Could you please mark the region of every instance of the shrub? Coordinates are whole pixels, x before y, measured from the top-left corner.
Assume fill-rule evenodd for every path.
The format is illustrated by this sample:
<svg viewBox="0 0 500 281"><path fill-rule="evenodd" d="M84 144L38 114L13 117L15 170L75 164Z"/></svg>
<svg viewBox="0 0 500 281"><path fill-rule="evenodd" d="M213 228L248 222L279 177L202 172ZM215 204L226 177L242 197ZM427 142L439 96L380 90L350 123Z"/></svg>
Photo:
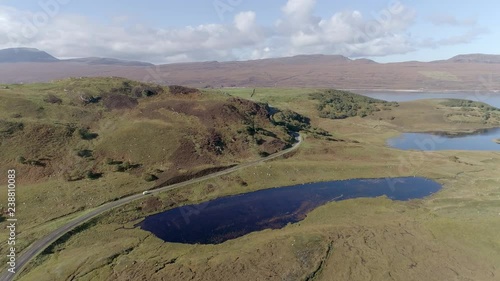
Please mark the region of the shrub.
<svg viewBox="0 0 500 281"><path fill-rule="evenodd" d="M85 105L98 103L101 99L101 97L96 97L90 94L86 93L79 92L81 93L78 93L79 98L81 102L81 103Z"/></svg>
<svg viewBox="0 0 500 281"><path fill-rule="evenodd" d="M266 157L270 155L268 152L262 151L258 153L260 154L259 155L262 157Z"/></svg>
<svg viewBox="0 0 500 281"><path fill-rule="evenodd" d="M310 127L310 119L293 111L289 110L284 110L273 115L273 119L275 123L275 124L283 126L285 126L288 130L296 132L302 130L306 129Z"/></svg>
<svg viewBox="0 0 500 281"><path fill-rule="evenodd" d="M39 160L28 160L27 159L26 164L33 166L45 167L47 165Z"/></svg>
<svg viewBox="0 0 500 281"><path fill-rule="evenodd" d="M95 180L101 178L103 174L101 173L90 171L89 170L86 174L86 176L88 179Z"/></svg>
<svg viewBox="0 0 500 281"><path fill-rule="evenodd" d="M148 97L156 95L157 95L163 90L159 87L153 87L145 85L139 85L141 86L136 86L132 89L131 94L134 97L140 97L144 96Z"/></svg>
<svg viewBox="0 0 500 281"><path fill-rule="evenodd" d="M33 166L45 167L47 165L39 160L31 159L26 159L26 158L22 156L18 156L16 159L17 162L21 164Z"/></svg>
<svg viewBox="0 0 500 281"><path fill-rule="evenodd" d="M18 156L17 158L16 156L16 162L20 163L21 164L26 164L26 158L22 156Z"/></svg>
<svg viewBox="0 0 500 281"><path fill-rule="evenodd" d="M460 107L463 109L477 108L484 109L490 111L496 111L500 110L500 109L496 108L497 107L490 106L484 103L475 101L458 99L450 99L448 100L441 103L441 104L448 107Z"/></svg>
<svg viewBox="0 0 500 281"><path fill-rule="evenodd" d="M81 150L77 152L77 155L80 157L84 158L88 158L92 157L93 153L92 150L84 149L85 150Z"/></svg>
<svg viewBox="0 0 500 281"><path fill-rule="evenodd" d="M157 180L159 178L156 175L152 174L145 174L143 177L145 181L150 182Z"/></svg>
<svg viewBox="0 0 500 281"><path fill-rule="evenodd" d="M309 132L315 137L319 138L324 137L330 137L332 136L329 132L325 130L320 128L314 127L307 132Z"/></svg>
<svg viewBox="0 0 500 281"><path fill-rule="evenodd" d="M366 117L376 111L380 111L379 106L383 106L384 109L389 106L396 106L396 104L355 94L347 91L335 90L327 90L327 91L315 93L310 95L311 99L320 101L317 107L319 112L319 116L323 118L338 119L343 119L356 116Z"/></svg>
<svg viewBox="0 0 500 281"><path fill-rule="evenodd" d="M98 137L98 134L96 133L92 133L86 128L80 128L78 131L80 138L84 140L92 140Z"/></svg>
<svg viewBox="0 0 500 281"><path fill-rule="evenodd" d="M138 168L142 165L140 164L132 164L132 163L128 161L123 163L122 163L118 165L117 166L115 170L115 171L120 172L124 172L133 169Z"/></svg>
<svg viewBox="0 0 500 281"><path fill-rule="evenodd" d="M84 179L84 173L78 170L75 170L71 171L67 171L63 172L63 177L65 181L71 182L78 181Z"/></svg>
<svg viewBox="0 0 500 281"><path fill-rule="evenodd" d="M3 136L7 137L12 135L18 131L20 131L24 129L24 124L19 122L12 122L4 121L0 120L0 137Z"/></svg>
<svg viewBox="0 0 500 281"><path fill-rule="evenodd" d="M107 163L105 164L112 165L119 165L123 163L123 161L120 161L114 160L110 158L106 158L105 162Z"/></svg>
<svg viewBox="0 0 500 281"><path fill-rule="evenodd" d="M251 126L247 126L246 128L247 134L251 135L249 136L254 136L256 134L256 130L255 128Z"/></svg>
<svg viewBox="0 0 500 281"><path fill-rule="evenodd" d="M175 95L179 95L180 94L185 95L193 93L198 93L199 91L198 89L185 87L183 86L173 85L168 87L171 94Z"/></svg>
<svg viewBox="0 0 500 281"><path fill-rule="evenodd" d="M143 95L143 88L140 86L136 86L132 89L131 93L133 97L142 97Z"/></svg>
<svg viewBox="0 0 500 281"><path fill-rule="evenodd" d="M62 99L61 99L56 96L52 94L49 94L44 100L45 102L53 104L60 104L58 105L62 104Z"/></svg>

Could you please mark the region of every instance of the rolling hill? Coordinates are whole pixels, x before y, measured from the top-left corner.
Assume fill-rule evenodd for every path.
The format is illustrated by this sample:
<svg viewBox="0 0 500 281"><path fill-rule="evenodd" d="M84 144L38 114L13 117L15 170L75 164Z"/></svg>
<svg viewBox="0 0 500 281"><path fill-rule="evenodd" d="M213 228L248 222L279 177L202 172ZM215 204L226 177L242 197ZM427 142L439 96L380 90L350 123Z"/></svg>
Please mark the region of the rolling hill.
<svg viewBox="0 0 500 281"><path fill-rule="evenodd" d="M92 174L114 174L110 170L129 172L137 176L148 175L152 178L168 181L176 177L205 169L233 164L245 159L271 154L290 146L293 140L284 125L275 124L271 117L271 109L267 105L222 95L208 95L195 89L178 86L164 87L117 78L73 78L46 84L12 85L0 91L1 108L0 121L0 142L2 162L0 168L15 165L26 176L25 181L35 182L52 177L62 177L68 181L77 181L88 177Z"/></svg>

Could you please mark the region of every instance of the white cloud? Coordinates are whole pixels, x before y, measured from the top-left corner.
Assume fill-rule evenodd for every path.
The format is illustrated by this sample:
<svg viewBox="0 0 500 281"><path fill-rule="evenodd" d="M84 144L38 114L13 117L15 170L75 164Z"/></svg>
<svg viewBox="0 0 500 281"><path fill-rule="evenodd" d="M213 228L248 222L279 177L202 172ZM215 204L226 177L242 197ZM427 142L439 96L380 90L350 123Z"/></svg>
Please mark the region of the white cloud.
<svg viewBox="0 0 500 281"><path fill-rule="evenodd" d="M148 61L158 63L211 60L256 59L290 55L319 53L352 56L381 56L406 53L412 51L417 47L432 48L443 45L459 44L473 40L477 34L474 29L465 34L447 38L429 38L420 42L408 36L407 32L413 23L416 16L414 11L398 2L380 11L366 15L357 10L337 12L326 18L319 18L314 15L317 0L289 0L281 9L282 13L275 26L263 26L258 24L258 15L253 11L245 11L235 14L233 22L226 24L216 23L170 28L158 28L141 25L129 26L123 24L127 17L117 17L109 24L97 23L86 17L61 13L45 19L40 16L40 12L21 11L7 6L0 6L0 48L24 46L42 49L58 57L74 57L97 56ZM453 24L458 22L466 23L452 18L441 17L438 22Z"/></svg>
<svg viewBox="0 0 500 281"><path fill-rule="evenodd" d="M250 32L255 29L256 25L256 16L255 12L251 11L247 11L249 12L242 12L236 15L234 20L236 28L240 31L243 32Z"/></svg>
<svg viewBox="0 0 500 281"><path fill-rule="evenodd" d="M313 12L316 5L316 0L289 0L286 4L282 9L285 15L291 22L296 23L300 25L307 24L311 23Z"/></svg>
<svg viewBox="0 0 500 281"><path fill-rule="evenodd" d="M263 47L265 48L255 49L253 50L251 54L250 59L254 60L261 59L271 58L272 50L272 49L268 47Z"/></svg>
<svg viewBox="0 0 500 281"><path fill-rule="evenodd" d="M138 25L131 27L126 27L118 25L105 25L94 23L89 19L81 16L62 14L50 19L46 24L38 25L32 23L33 13L18 11L12 8L0 7L0 22L5 23L0 26L0 48L24 46L36 47L45 50L58 57L72 57L99 56L116 57L124 59L143 60L162 63L181 60L198 60L215 59L224 60L237 58L233 52L238 49L254 45L261 40L265 40L263 33L257 26L255 22L256 16L254 12L245 12L235 15L234 25L210 24L177 28L152 28Z"/></svg>
<svg viewBox="0 0 500 281"><path fill-rule="evenodd" d="M420 47L429 48L437 48L441 46L445 46L465 44L470 43L482 35L490 32L486 29L482 28L471 28L457 35L451 35L447 37L438 39L434 38L429 38L431 37L425 39L420 43Z"/></svg>
<svg viewBox="0 0 500 281"><path fill-rule="evenodd" d="M410 40L403 32L409 28L415 19L415 12L403 5L387 7L373 18L367 18L358 10L334 13L330 18L316 20L309 5L315 1L297 1L290 0L284 8L286 18L279 23L280 30L286 30L286 25L292 26L294 31L289 37L289 47L288 54L318 53L339 54L349 56L381 56L393 54L405 53L413 50ZM296 11L301 11L299 18L304 19L299 29L292 23L296 20L287 18Z"/></svg>
<svg viewBox="0 0 500 281"><path fill-rule="evenodd" d="M457 26L473 26L477 24L477 20L473 18L461 19L457 19L455 16L446 14L436 14L429 17L430 22L438 26L446 25Z"/></svg>

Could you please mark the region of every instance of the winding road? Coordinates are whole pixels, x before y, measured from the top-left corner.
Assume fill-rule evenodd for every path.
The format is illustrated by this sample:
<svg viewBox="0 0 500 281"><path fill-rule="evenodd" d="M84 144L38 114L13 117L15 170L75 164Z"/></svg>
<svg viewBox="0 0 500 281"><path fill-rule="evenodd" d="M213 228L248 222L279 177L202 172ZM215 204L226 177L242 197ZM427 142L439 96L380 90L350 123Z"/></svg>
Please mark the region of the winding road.
<svg viewBox="0 0 500 281"><path fill-rule="evenodd" d="M280 157L297 149L302 142L302 138L300 134L296 133L295 137L297 141L293 146L285 150L276 153L264 158L250 162L238 165L228 169L210 174L205 176L174 184L149 191L147 195L141 193L125 197L118 200L106 203L76 218L55 230L41 239L32 244L19 255L17 256L16 263L16 273L14 274L7 271L7 268L0 276L0 281L9 281L14 279L17 274L21 272L26 265L35 257L45 249L61 237L72 230L76 227L94 218L107 211L153 194L157 194L163 192L168 191L224 175L246 168Z"/></svg>

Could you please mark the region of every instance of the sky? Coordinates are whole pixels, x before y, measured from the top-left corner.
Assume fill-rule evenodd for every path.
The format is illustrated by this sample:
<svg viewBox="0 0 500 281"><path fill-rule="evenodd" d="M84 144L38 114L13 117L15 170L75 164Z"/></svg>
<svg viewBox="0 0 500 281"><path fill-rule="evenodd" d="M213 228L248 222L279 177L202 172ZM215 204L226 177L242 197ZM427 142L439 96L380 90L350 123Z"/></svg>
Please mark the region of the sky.
<svg viewBox="0 0 500 281"><path fill-rule="evenodd" d="M449 58L459 54L477 53L496 54L500 41L500 18L497 14L500 9L500 2L492 0L460 1L443 0L439 1L423 0L336 0L277 0L273 1L255 0L176 0L164 1L144 0L140 1L82 0L0 0L0 48L23 47L38 48L60 58L89 57L109 57L128 60L139 60L158 64L179 62L248 60L309 54L343 55L352 58L368 58L380 62L417 61L429 61Z"/></svg>

